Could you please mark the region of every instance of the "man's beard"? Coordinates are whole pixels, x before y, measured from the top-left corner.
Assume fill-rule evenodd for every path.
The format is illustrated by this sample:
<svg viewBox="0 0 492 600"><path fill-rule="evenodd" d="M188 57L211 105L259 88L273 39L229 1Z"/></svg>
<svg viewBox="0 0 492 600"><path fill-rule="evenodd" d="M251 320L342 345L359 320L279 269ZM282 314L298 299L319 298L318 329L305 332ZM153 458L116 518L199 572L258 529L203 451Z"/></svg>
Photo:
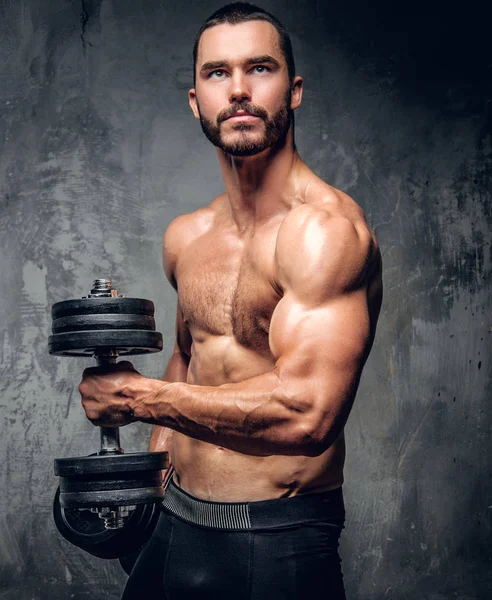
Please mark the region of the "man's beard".
<svg viewBox="0 0 492 600"><path fill-rule="evenodd" d="M274 146L278 141L284 139L292 121L293 112L290 108L290 89L285 105L270 118L265 109L250 103L236 103L219 113L216 124L202 116L199 108L201 126L205 135L212 144L233 156L243 157L255 155L270 147ZM233 125L234 132L246 132L232 142L225 142L221 133L221 123L235 114L239 109L263 119L265 129L261 138L249 139L247 132L252 131L254 126L246 122Z"/></svg>

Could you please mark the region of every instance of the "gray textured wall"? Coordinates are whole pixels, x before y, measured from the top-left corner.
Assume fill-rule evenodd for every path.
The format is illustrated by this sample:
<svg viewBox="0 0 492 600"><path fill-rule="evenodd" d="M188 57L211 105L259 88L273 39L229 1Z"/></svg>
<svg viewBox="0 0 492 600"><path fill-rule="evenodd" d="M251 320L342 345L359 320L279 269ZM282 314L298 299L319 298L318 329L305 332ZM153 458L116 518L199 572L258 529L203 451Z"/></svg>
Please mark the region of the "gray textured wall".
<svg viewBox="0 0 492 600"><path fill-rule="evenodd" d="M297 141L302 158L325 180L347 191L362 205L382 247L386 293L376 341L347 430L348 452L345 493L348 517L341 547L349 599L485 600L492 597L491 552L491 306L490 171L492 159L490 116L492 61L487 41L487 21L474 4L465 4L466 13L454 14L442 3L413 3L407 7L380 2L329 3L274 0L260 4L279 16L291 32L300 74L306 79L305 101L297 116ZM53 457L84 455L96 450L99 432L83 416L76 389L85 360L51 358L46 350L52 302L84 295L94 276L112 276L122 293L150 297L156 302L158 326L165 336L166 349L162 354L134 362L148 376L159 376L171 349L175 296L160 270L161 235L172 218L209 202L222 188L214 153L188 110L186 94L192 79L190 52L194 32L220 2L192 2L182 5L154 0L1 0L0 5L0 195L1 351L0 598L12 600L118 599L126 577L116 563L95 560L65 543L56 533L51 518L51 502L57 483L52 470ZM130 451L144 448L150 428L134 425L121 431L125 448Z"/></svg>

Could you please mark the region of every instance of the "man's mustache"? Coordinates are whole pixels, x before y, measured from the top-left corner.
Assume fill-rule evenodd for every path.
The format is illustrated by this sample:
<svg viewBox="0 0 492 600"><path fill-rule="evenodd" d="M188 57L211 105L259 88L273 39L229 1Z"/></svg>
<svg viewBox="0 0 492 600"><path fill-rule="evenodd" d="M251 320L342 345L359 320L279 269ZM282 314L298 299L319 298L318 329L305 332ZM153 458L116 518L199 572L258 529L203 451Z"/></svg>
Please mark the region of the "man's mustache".
<svg viewBox="0 0 492 600"><path fill-rule="evenodd" d="M266 110L256 105L248 103L242 103L240 104L234 104L220 112L217 117L217 123L219 124L225 120L231 117L235 116L238 111L243 111L248 113L252 115L267 120L268 114Z"/></svg>

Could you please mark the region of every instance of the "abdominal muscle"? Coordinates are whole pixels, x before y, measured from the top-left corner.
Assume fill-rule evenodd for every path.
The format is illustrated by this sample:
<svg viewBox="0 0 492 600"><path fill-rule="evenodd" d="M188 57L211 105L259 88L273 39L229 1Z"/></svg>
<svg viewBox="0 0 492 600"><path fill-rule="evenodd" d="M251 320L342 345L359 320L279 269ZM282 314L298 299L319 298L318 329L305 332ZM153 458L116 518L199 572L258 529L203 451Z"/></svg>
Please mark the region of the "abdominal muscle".
<svg viewBox="0 0 492 600"><path fill-rule="evenodd" d="M340 487L343 482L343 466L345 455L345 446L343 432L335 443L322 455L314 457L283 455L261 456L243 454L220 446L191 438L175 431L172 436L171 459L175 469L174 477L177 484L191 494L199 498L219 502L255 501L321 492ZM214 386L243 381L274 369L273 359L261 355L238 344L231 336L195 336L188 371L187 384Z"/></svg>

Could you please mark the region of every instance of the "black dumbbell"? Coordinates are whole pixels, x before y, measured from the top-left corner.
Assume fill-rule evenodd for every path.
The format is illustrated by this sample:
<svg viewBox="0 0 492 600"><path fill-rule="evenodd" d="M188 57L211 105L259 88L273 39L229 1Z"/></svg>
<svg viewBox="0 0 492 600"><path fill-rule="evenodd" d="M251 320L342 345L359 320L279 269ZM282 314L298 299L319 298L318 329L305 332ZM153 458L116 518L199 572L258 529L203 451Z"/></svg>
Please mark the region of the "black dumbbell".
<svg viewBox="0 0 492 600"><path fill-rule="evenodd" d="M83 457L55 459L55 474L60 477L60 484L54 499L53 514L58 531L71 543L100 558L120 558L138 551L150 537L158 518L158 505L163 499L162 470L169 466L168 452L145 452L125 454L120 446L119 429L101 427L101 447L98 453ZM60 356L95 356L99 365L114 363L117 357L162 351L162 335L155 331L154 304L148 300L118 296L109 279L97 279L87 297L59 302L52 306L52 334L49 339L49 353Z"/></svg>

